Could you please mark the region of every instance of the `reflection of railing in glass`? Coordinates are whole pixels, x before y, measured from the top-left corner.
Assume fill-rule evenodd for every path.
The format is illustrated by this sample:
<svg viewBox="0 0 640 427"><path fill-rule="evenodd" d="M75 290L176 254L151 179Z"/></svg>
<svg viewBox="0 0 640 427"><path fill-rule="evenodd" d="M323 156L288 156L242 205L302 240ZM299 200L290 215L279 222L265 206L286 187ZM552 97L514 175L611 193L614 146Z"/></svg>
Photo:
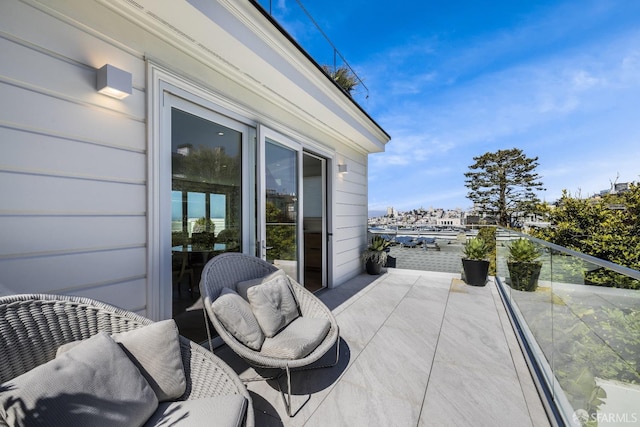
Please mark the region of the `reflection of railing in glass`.
<svg viewBox="0 0 640 427"><path fill-rule="evenodd" d="M640 292L637 288L640 272L623 267L508 230L500 230L497 237L498 255L497 280L503 293L530 349L530 354L541 369L545 383L568 424L576 411L583 410L593 420L612 411L628 411L618 417L630 416L640 408ZM511 287L507 261L510 243L519 238L525 238L533 242L541 251L542 269L536 290L528 292ZM621 279L604 282L604 286L590 278L596 272L601 277L621 276ZM635 289L624 289L612 287L619 283ZM616 398L623 389L623 399Z"/></svg>

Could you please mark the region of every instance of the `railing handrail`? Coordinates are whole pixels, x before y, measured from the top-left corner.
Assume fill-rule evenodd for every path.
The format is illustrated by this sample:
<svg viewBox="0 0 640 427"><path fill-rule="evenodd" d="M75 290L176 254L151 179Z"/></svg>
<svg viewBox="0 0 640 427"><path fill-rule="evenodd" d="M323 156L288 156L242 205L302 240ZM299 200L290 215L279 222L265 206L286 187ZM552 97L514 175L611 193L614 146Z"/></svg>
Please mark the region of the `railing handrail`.
<svg viewBox="0 0 640 427"><path fill-rule="evenodd" d="M589 255L534 237L517 231L500 227L496 227L500 230L529 239L540 245L565 254L573 256L599 266L633 278L640 281L640 271L626 267Z"/></svg>
<svg viewBox="0 0 640 427"><path fill-rule="evenodd" d="M296 0L296 2L300 8L333 50L333 55L334 59L333 70L334 74L337 70L337 65L336 56L340 58L344 64L350 71L358 82L358 84L366 91L365 99L369 99L369 90L362 80L327 35L302 3L301 0ZM272 0L269 0L269 11L265 10L258 2L260 0L252 0L253 4L261 8L273 18L272 4ZM341 89L350 95L350 92L338 85Z"/></svg>

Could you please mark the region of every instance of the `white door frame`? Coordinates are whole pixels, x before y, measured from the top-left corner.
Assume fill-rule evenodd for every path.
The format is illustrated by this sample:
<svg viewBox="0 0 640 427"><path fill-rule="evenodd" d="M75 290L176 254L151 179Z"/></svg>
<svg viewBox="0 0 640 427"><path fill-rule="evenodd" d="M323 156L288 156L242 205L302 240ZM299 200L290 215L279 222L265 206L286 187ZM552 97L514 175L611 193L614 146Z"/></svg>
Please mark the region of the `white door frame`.
<svg viewBox="0 0 640 427"><path fill-rule="evenodd" d="M302 144L266 126L259 124L257 131L258 162L257 187L258 192L256 213L257 213L258 256L266 261L266 187L265 176L266 172L265 151L267 139L277 143L296 152L297 158L296 185L297 201L296 223L297 243L296 253L297 261L297 271L298 279L302 278L302 269L304 253L301 249L303 242L303 224L302 217L303 195L301 190L302 176L302 158L303 148Z"/></svg>
<svg viewBox="0 0 640 427"><path fill-rule="evenodd" d="M231 104L209 92L149 61L148 66L148 137L149 143L147 165L148 169L147 218L147 299L146 316L154 320L168 319L172 317L171 232L171 111L174 107L211 121L219 123L242 133L242 167L243 175L241 192L242 214L242 245L244 253L255 253L255 235L250 231L255 229L255 208L253 193L255 186L255 170L252 166L255 155L255 124L230 109Z"/></svg>

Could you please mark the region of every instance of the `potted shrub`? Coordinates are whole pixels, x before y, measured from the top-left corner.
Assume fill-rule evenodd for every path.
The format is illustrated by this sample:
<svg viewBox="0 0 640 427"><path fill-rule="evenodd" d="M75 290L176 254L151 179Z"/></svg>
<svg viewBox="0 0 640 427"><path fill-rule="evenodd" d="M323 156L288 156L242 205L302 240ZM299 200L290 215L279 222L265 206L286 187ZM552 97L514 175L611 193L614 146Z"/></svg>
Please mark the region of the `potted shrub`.
<svg viewBox="0 0 640 427"><path fill-rule="evenodd" d="M365 264L367 273L374 275L380 274L382 267L386 264L388 255L388 247L390 246L390 242L382 237L375 234L372 239L370 244L362 255L362 260Z"/></svg>
<svg viewBox="0 0 640 427"><path fill-rule="evenodd" d="M464 256L462 259L464 274L466 283L473 286L485 286L488 276L488 272L490 263L488 259L490 248L482 238L476 237L466 240L463 251Z"/></svg>
<svg viewBox="0 0 640 427"><path fill-rule="evenodd" d="M539 250L531 240L524 238L520 238L513 241L509 246L509 255L507 261L511 285L513 289L525 291L535 291L537 287L538 281L540 274L542 263L537 260L540 256Z"/></svg>

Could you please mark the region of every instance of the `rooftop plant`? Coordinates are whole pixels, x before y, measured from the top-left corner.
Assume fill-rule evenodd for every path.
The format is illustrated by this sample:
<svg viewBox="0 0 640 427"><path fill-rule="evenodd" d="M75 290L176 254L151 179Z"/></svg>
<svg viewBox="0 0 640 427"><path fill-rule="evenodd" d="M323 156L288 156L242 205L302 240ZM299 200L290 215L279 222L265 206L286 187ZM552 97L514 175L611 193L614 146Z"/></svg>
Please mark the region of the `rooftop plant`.
<svg viewBox="0 0 640 427"><path fill-rule="evenodd" d="M370 245L367 248L362 255L362 261L366 263L367 261L371 261L376 264L383 265L386 263L388 254L387 254L386 250L390 245L392 243L380 236L377 235L372 238Z"/></svg>
<svg viewBox="0 0 640 427"><path fill-rule="evenodd" d="M519 238L519 239L512 241L509 247L509 253L508 262L533 262L537 260L541 255L538 249L532 241L528 239L524 238Z"/></svg>
<svg viewBox="0 0 640 427"><path fill-rule="evenodd" d="M464 258L472 260L487 260L488 255L490 251L490 248L487 244L483 238L475 237L468 240L465 244L463 250Z"/></svg>

